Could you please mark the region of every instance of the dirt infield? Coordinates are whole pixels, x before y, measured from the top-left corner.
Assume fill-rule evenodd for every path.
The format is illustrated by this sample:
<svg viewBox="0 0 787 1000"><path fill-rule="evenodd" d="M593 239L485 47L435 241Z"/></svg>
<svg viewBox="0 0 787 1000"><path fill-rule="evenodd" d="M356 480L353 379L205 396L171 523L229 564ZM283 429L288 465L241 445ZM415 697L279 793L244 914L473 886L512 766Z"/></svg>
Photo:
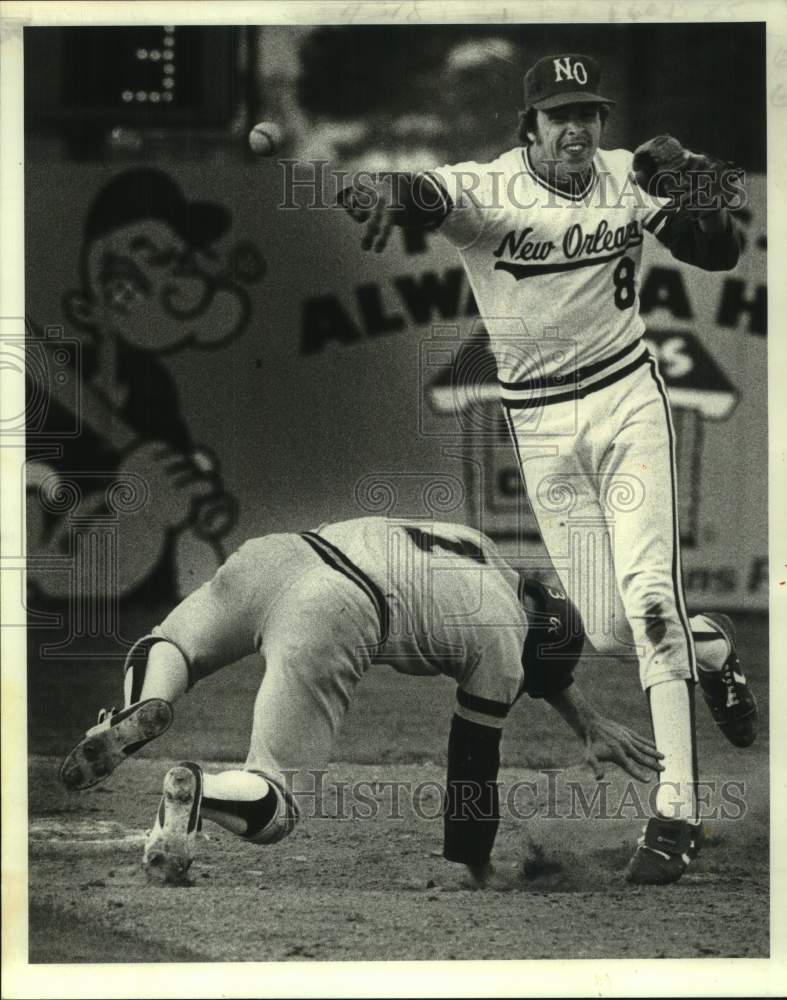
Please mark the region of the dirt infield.
<svg viewBox="0 0 787 1000"><path fill-rule="evenodd" d="M63 680L42 682L31 707L30 793L30 960L34 962L199 961L709 957L768 956L767 637L762 619L741 620L743 650L760 698L765 729L754 748L742 752L727 745L698 705L702 776L708 784L709 843L690 873L676 886L648 890L625 885L621 873L640 829L637 801L647 802L647 786L626 783L616 767L608 770L603 811L569 730L542 704L527 701L519 707L504 740L502 780L503 818L495 852L499 880L483 893L465 887L461 870L436 856L441 844L440 794L453 689L440 681L401 677L381 667L365 680L320 795L311 802L312 817L280 844L265 849L248 845L206 823L210 839L199 843L192 888L148 886L140 869L141 842L155 812L163 774L174 759L211 759L210 770L243 754L257 665L241 664L185 699L169 734L94 790L71 796L58 785L56 746L65 751L94 709L67 699L65 712L47 717ZM604 710L647 731L643 699L633 673L613 664L587 663L578 675L585 692ZM103 679L96 677L96 705L101 704ZM88 690L86 679L71 675L76 688Z"/></svg>

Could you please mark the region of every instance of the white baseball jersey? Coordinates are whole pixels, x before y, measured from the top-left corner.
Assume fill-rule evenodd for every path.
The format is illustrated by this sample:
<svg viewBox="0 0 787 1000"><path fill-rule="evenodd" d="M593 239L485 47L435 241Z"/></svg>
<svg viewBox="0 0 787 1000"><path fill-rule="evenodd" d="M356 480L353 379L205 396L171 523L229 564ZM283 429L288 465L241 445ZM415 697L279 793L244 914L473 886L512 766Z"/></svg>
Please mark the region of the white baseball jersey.
<svg viewBox="0 0 787 1000"><path fill-rule="evenodd" d="M429 173L454 203L439 229L459 250L496 357L501 400L530 504L551 559L569 596L577 603L595 649L630 655L638 648L643 686L693 675L694 657L680 579L672 432L665 390L641 337L646 329L639 312L639 284L645 231L658 235L670 223L665 201L647 195L631 178L632 154L625 150L597 151L584 188L565 193L535 172L527 149L518 146L487 165L471 162L439 168ZM641 501L617 510L615 489L638 491ZM591 566L598 570L591 587L582 584Z"/></svg>
<svg viewBox="0 0 787 1000"><path fill-rule="evenodd" d="M533 391L541 398L561 394L579 369L581 389L622 370L645 352L640 340L644 331L638 297L644 231L657 232L664 223L663 203L645 194L629 176L633 154L625 150L597 151L586 187L570 196L536 174L525 147L509 150L490 163L467 162L430 171L448 193L454 206L439 228L460 253L495 353L503 399L517 401Z"/></svg>

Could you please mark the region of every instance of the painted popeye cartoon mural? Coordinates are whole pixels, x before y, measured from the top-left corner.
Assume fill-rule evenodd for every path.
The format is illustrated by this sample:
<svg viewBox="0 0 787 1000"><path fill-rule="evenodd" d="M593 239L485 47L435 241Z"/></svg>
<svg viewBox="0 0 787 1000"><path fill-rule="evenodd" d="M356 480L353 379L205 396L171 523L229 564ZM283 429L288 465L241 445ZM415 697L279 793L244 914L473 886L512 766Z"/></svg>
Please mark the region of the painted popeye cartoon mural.
<svg viewBox="0 0 787 1000"><path fill-rule="evenodd" d="M179 598L210 576L226 556L222 541L236 521L236 501L223 482L218 460L209 448L194 440L180 408L175 382L166 364L167 355L187 349L216 350L240 335L249 320L249 297L243 285L262 279L265 264L255 246L245 242L222 256L215 246L230 231L231 215L221 204L188 200L172 177L156 169L132 169L115 176L98 192L86 215L79 261L79 284L62 297L70 340L29 323L28 356L33 365L58 371L47 378L46 416L32 434L28 425L27 519L29 606L33 619L46 620L49 608L67 602L72 633L93 616L93 634L117 633L117 608L122 601L163 605Z"/></svg>

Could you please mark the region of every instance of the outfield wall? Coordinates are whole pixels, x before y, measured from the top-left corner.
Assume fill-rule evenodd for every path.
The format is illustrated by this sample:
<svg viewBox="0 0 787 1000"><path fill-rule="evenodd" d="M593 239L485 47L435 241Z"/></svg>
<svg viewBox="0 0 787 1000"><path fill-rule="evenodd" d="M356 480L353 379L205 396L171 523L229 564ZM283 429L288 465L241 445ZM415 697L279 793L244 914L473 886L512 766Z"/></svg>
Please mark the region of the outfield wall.
<svg viewBox="0 0 787 1000"><path fill-rule="evenodd" d="M259 163L167 167L190 200L216 201L232 211L232 227L204 266L238 289L246 312L216 316L216 335L202 328L197 343L178 342L157 357L175 392L155 403L164 423L141 432L124 418L122 398L106 398L99 372L89 370L92 340L108 336L93 315L92 329L78 329L72 294L81 288L80 259L86 213L99 188L122 168L31 162L26 169L27 309L38 339L48 341L41 370L33 373L36 403L27 461L36 463L28 521L30 554L37 558L35 583L43 595L73 602L79 590L134 600L188 590L211 573L223 554L252 534L314 526L323 521L372 513L475 521L499 538L504 548L545 564L506 441L476 439L439 391L451 362L478 326L473 302L456 253L438 236L405 239L398 231L383 256L362 253L359 229L341 212L329 209L281 209L283 168L272 160ZM704 274L678 263L651 240L641 289L643 313L671 393L677 432L685 581L690 606L767 609L767 445L765 177L749 178L750 210L743 214L746 248L734 273ZM138 445L165 435L174 421L185 427L191 446L206 449L219 461L221 493L229 499L222 530L207 541L186 527L162 529L159 561L125 579L127 561L111 555L146 544L162 522L155 505L172 503L171 495L157 496L154 478L139 510L113 509L103 529L108 562L101 574L85 568L84 506L51 502L51 483L75 485L82 497L110 485L113 469ZM65 384L77 393L75 411L98 395L90 433L102 452L99 481L88 452L58 448L58 423L39 404L58 369L52 352L60 342L74 345ZM52 518L72 524L70 547L52 548ZM34 508L49 503L42 523ZM151 332L150 354L160 348ZM126 549L111 541L124 535Z"/></svg>

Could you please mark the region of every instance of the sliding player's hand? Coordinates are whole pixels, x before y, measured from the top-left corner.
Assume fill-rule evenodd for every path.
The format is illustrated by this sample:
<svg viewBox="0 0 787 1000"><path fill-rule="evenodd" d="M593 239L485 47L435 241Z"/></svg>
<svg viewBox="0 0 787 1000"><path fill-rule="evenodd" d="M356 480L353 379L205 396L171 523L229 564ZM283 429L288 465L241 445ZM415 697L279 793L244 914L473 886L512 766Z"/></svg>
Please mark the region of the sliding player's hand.
<svg viewBox="0 0 787 1000"><path fill-rule="evenodd" d="M636 779L646 781L664 769L660 761L664 758L653 741L618 723L603 716L596 715L587 729L585 736L585 762L592 770L596 780L601 780L605 773L604 762L611 762L616 764L627 773Z"/></svg>

